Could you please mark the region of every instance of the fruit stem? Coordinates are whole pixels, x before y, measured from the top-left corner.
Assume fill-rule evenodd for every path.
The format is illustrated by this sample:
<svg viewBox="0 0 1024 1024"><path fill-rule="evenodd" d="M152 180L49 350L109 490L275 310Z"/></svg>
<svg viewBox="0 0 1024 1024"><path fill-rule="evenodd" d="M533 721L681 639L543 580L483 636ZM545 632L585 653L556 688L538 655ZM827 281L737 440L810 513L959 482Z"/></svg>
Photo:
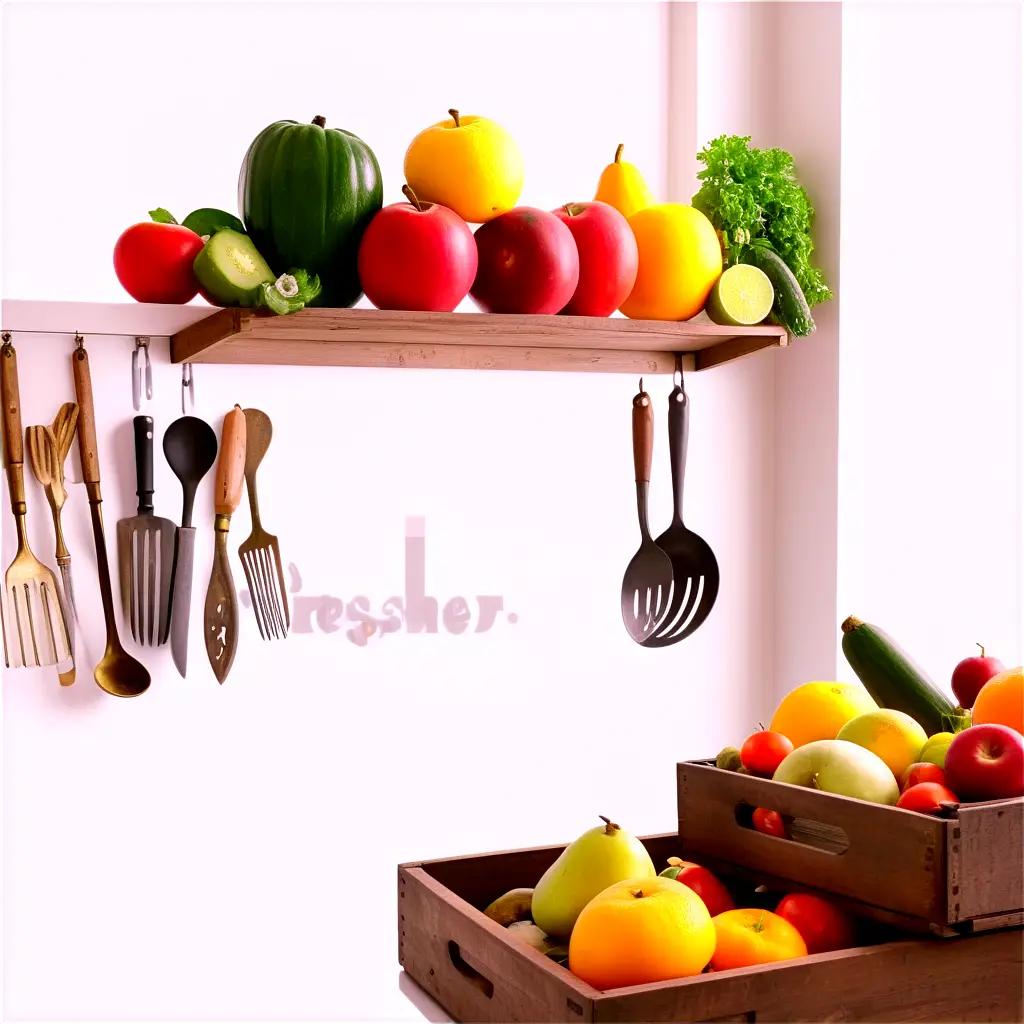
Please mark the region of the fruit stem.
<svg viewBox="0 0 1024 1024"><path fill-rule="evenodd" d="M636 898L641 898L645 895L642 889L634 889L636 890L631 890L631 894Z"/></svg>
<svg viewBox="0 0 1024 1024"><path fill-rule="evenodd" d="M765 930L766 911L762 911L761 915L757 922L752 926L752 930L759 933Z"/></svg>
<svg viewBox="0 0 1024 1024"><path fill-rule="evenodd" d="M322 115L317 115L312 119L312 124L322 128L326 127L326 118Z"/></svg>
<svg viewBox="0 0 1024 1024"><path fill-rule="evenodd" d="M674 867L681 867L684 862L678 857L673 856L668 858L667 859L667 865Z"/></svg>
<svg viewBox="0 0 1024 1024"><path fill-rule="evenodd" d="M457 128L461 126L459 111L455 109L451 108L448 111L449 115L451 116L455 123L455 127Z"/></svg>
<svg viewBox="0 0 1024 1024"><path fill-rule="evenodd" d="M614 161L616 163L620 163L622 153L624 149L624 144L620 143L617 147L615 152Z"/></svg>
<svg viewBox="0 0 1024 1024"><path fill-rule="evenodd" d="M568 203L563 206L563 209L567 216L571 217L575 215L572 203Z"/></svg>
<svg viewBox="0 0 1024 1024"><path fill-rule="evenodd" d="M863 625L863 621L853 616L850 616L845 619L841 625L841 629L844 634L848 633Z"/></svg>
<svg viewBox="0 0 1024 1024"><path fill-rule="evenodd" d="M607 835L611 835L620 830L620 826L612 822L607 816L599 815L600 819L605 823L605 828L604 833Z"/></svg>
<svg viewBox="0 0 1024 1024"><path fill-rule="evenodd" d="M423 212L425 208L423 203L418 198L413 190L408 184L404 184L402 188L402 192L418 212Z"/></svg>
<svg viewBox="0 0 1024 1024"><path fill-rule="evenodd" d="M984 646L980 643L976 642L976 646L978 646L980 650L980 657L985 658L985 650Z"/></svg>

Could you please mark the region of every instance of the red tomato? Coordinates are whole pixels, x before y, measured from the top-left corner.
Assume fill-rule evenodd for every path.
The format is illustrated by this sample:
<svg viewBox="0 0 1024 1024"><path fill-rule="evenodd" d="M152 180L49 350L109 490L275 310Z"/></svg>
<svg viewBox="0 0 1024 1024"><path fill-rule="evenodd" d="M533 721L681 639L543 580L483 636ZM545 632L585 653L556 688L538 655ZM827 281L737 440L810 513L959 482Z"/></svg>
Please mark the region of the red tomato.
<svg viewBox="0 0 1024 1024"><path fill-rule="evenodd" d="M919 762L910 765L903 775L900 781L900 788L901 792L906 790L913 786L923 782L934 782L942 785L946 785L946 776L943 767L929 762Z"/></svg>
<svg viewBox="0 0 1024 1024"><path fill-rule="evenodd" d="M773 775L781 762L795 748L789 738L778 732L766 730L759 730L747 738L740 751L741 763L751 774L768 777Z"/></svg>
<svg viewBox="0 0 1024 1024"><path fill-rule="evenodd" d="M807 893L793 893L783 897L775 912L794 926L804 939L809 954L831 951L850 947L856 944L856 925L853 918L834 904L822 897Z"/></svg>
<svg viewBox="0 0 1024 1024"><path fill-rule="evenodd" d="M784 819L779 812L761 807L757 807L754 811L752 816L754 828L761 833L787 839Z"/></svg>
<svg viewBox="0 0 1024 1024"><path fill-rule="evenodd" d="M204 244L200 236L184 226L143 221L125 230L116 242L114 250L114 269L121 284L135 300L142 302L184 304L196 296L199 286L192 269L194 261Z"/></svg>
<svg viewBox="0 0 1024 1024"><path fill-rule="evenodd" d="M934 782L923 782L912 786L903 792L896 803L896 807L934 815L941 813L943 803L959 804L959 798L947 786Z"/></svg>
<svg viewBox="0 0 1024 1024"><path fill-rule="evenodd" d="M708 869L693 862L684 861L672 856L669 860L669 867L660 874L664 877L673 878L693 890L704 903L712 917L725 911L735 909L735 904L726 886Z"/></svg>

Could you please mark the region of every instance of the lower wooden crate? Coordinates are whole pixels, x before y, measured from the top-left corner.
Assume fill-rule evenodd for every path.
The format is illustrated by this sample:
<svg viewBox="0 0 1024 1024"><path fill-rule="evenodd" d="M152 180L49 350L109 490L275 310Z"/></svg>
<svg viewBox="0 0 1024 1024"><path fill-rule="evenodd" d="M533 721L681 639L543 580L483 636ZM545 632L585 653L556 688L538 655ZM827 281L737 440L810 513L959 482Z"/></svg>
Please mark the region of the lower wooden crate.
<svg viewBox="0 0 1024 1024"><path fill-rule="evenodd" d="M562 845L400 865L398 870L399 960L407 972L456 1020L469 1022L714 1021L1020 1021L1024 1013L1022 982L1023 931L1013 928L952 940L898 937L883 925L870 926L869 945L795 960L673 981L600 992L518 940L478 910L507 889L533 885L563 849ZM681 850L676 834L644 839L657 865ZM737 878L746 874L745 868L732 866Z"/></svg>
<svg viewBox="0 0 1024 1024"><path fill-rule="evenodd" d="M1023 924L1024 916L1024 798L963 805L947 820L716 768L711 761L681 762L677 767L679 833L686 854L697 860L722 860L848 898L858 904L860 914L898 923L905 928L950 936ZM752 811L761 806L780 812L790 822L788 839L763 834L752 828Z"/></svg>

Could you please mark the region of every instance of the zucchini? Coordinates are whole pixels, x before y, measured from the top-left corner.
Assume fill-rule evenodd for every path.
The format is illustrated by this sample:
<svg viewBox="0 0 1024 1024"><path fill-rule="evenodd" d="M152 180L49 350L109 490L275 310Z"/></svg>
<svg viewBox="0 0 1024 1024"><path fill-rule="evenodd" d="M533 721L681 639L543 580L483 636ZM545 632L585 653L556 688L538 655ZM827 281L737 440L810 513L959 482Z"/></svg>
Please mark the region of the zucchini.
<svg viewBox="0 0 1024 1024"><path fill-rule="evenodd" d="M916 719L929 735L948 730L955 731L963 715L899 646L882 630L851 616L842 623L842 648L848 662L867 690L880 706L901 711Z"/></svg>
<svg viewBox="0 0 1024 1024"><path fill-rule="evenodd" d="M785 261L768 245L755 243L745 248L740 261L758 267L768 276L775 293L773 312L777 319L792 335L800 337L810 335L815 329L815 324L807 301L797 279Z"/></svg>

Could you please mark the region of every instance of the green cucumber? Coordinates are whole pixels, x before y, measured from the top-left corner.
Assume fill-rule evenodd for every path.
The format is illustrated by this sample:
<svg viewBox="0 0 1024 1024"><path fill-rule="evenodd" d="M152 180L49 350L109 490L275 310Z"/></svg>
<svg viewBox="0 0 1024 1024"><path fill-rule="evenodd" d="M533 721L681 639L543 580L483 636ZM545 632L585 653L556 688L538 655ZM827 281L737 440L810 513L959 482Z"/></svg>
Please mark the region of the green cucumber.
<svg viewBox="0 0 1024 1024"><path fill-rule="evenodd" d="M881 707L902 711L918 721L929 735L948 730L955 731L964 715L935 685L923 670L882 630L851 616L842 623L842 648L848 662L866 689Z"/></svg>
<svg viewBox="0 0 1024 1024"><path fill-rule="evenodd" d="M216 232L203 247L194 261L193 269L204 297L217 305L250 307L257 304L262 283L274 283L276 277L249 237L231 229L226 228Z"/></svg>
<svg viewBox="0 0 1024 1024"><path fill-rule="evenodd" d="M800 337L810 335L815 329L815 323L811 314L810 307L794 274L782 258L768 245L755 243L747 246L741 257L741 262L758 267L767 275L774 289L775 297L772 311L778 320L792 335Z"/></svg>
<svg viewBox="0 0 1024 1024"><path fill-rule="evenodd" d="M227 212L214 208L201 208L191 212L183 221L182 225L192 230L201 236L211 236L218 231L227 228L244 234L244 225L237 217Z"/></svg>

